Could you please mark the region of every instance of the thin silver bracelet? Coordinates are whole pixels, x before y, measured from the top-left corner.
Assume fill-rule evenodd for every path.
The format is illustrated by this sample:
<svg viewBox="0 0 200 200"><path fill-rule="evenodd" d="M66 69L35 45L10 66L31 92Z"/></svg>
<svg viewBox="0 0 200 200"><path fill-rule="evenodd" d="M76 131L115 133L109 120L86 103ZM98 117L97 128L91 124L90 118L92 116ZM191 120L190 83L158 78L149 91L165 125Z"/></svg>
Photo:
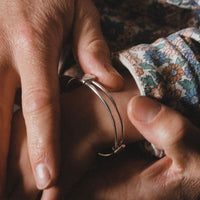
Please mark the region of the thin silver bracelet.
<svg viewBox="0 0 200 200"><path fill-rule="evenodd" d="M112 120L113 125L114 129L114 133L115 137L114 145L112 148L112 152L108 153L98 153L98 155L105 157L107 157L115 154L122 150L124 147L125 149L124 138L124 131L122 119L119 112L117 105L113 98L110 94L102 85L95 81L95 76L89 74L85 74L81 79L75 79L77 78L63 76L62 79L63 79L62 82L64 82L64 87L61 83L62 87L61 90L65 92L72 89L74 89L70 87L72 86L76 88L76 86L79 87L80 85L84 85L91 89L97 96L99 98L106 108ZM104 96L111 102L112 106L117 114L117 117L119 121L120 127L118 131L118 126L116 125L116 121L110 106L109 105L104 97ZM121 132L121 137L119 137L119 132Z"/></svg>

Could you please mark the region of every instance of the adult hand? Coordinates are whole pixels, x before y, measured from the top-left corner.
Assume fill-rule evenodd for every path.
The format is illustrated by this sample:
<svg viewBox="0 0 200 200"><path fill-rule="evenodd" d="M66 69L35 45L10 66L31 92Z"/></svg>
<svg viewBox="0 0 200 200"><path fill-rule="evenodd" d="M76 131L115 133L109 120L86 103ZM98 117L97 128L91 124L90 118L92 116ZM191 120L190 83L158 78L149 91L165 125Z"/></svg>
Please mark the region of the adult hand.
<svg viewBox="0 0 200 200"><path fill-rule="evenodd" d="M136 97L130 101L128 109L128 114L132 123L142 134L145 138L159 148L165 150L166 156L156 162L151 166L142 172L140 176L142 186L144 193L140 193L141 197L143 197L138 199L199 199L200 195L200 174L199 170L200 158L200 129L195 126L187 119L175 111L161 104L146 97Z"/></svg>
<svg viewBox="0 0 200 200"><path fill-rule="evenodd" d="M194 126L191 122L175 111L157 102L146 97L136 97L130 101L128 108L128 115L133 125L142 133L145 138L161 149L165 150L166 156L158 160L141 154L136 148L128 151L128 154L124 154L110 161L106 160L103 164L99 164L98 167L82 179L79 184L75 186L71 196L73 200L82 198L85 199L104 199L108 200L115 199L125 199L129 200L137 199L168 200L172 199L176 200L180 200L184 199L189 200L198 200L200 196L200 174L199 170L200 160L200 129Z"/></svg>
<svg viewBox="0 0 200 200"><path fill-rule="evenodd" d="M100 31L98 12L90 0L77 0L75 5L75 0L49 0L45 1L39 0L29 0L25 1L17 0L2 0L0 7L0 16L1 20L0 27L0 41L1 45L0 52L0 82L1 88L0 92L1 96L0 113L1 113L0 122L0 192L2 194L6 173L6 163L9 146L10 123L12 114L12 106L17 87L22 87L22 104L28 137L28 147L31 164L36 182L38 188L43 189L49 187L54 183L59 172L59 99L59 87L58 82L57 69L59 58L63 45L73 41L73 48L75 56L82 67L84 72L93 74L97 76L99 81L108 87L115 89L120 88L122 84L122 79L112 67L109 57L109 51Z"/></svg>

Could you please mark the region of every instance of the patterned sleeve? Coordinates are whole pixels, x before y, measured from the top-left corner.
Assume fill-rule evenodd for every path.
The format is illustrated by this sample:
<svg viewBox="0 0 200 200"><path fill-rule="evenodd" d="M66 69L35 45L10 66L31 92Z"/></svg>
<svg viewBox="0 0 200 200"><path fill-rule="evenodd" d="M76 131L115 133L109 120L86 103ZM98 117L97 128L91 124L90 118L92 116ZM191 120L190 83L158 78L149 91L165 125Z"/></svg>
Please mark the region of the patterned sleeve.
<svg viewBox="0 0 200 200"><path fill-rule="evenodd" d="M171 35L166 38L159 39L151 44L141 44L119 52L116 55L120 61L130 72L134 78L137 84L141 94L156 99L180 112L190 119L194 124L199 125L200 117L200 41L200 30L196 28L187 28Z"/></svg>
<svg viewBox="0 0 200 200"><path fill-rule="evenodd" d="M200 0L166 0L166 2L177 6L180 7L188 9L196 9L200 8Z"/></svg>

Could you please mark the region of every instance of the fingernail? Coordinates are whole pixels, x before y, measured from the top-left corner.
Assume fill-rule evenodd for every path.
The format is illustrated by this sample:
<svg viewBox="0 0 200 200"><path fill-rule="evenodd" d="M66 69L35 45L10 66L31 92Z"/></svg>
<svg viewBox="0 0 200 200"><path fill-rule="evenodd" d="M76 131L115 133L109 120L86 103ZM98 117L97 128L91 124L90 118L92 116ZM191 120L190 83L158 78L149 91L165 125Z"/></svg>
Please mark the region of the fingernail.
<svg viewBox="0 0 200 200"><path fill-rule="evenodd" d="M40 190L47 188L49 185L51 181L51 177L48 169L46 166L47 165L41 164L39 164L36 168L36 177L37 175L36 180L38 189L42 189Z"/></svg>
<svg viewBox="0 0 200 200"><path fill-rule="evenodd" d="M133 98L130 102L128 109L129 114L131 114L137 121L141 121L147 123L149 123L154 120L156 116L157 116L161 109L161 104L155 100L149 99L151 98L136 96L138 97Z"/></svg>

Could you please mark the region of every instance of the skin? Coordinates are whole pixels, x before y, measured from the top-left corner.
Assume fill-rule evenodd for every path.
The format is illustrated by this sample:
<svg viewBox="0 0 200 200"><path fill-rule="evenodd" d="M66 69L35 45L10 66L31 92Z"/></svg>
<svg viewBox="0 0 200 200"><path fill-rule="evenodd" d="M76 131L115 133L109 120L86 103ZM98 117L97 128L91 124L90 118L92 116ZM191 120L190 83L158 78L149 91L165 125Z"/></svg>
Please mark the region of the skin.
<svg viewBox="0 0 200 200"><path fill-rule="evenodd" d="M123 84L122 78L112 67L110 60L109 50L105 42L100 29L98 12L90 0L77 0L75 5L75 0L49 0L45 1L39 0L2 0L0 6L0 67L0 94L1 98L0 105L0 187L0 197L3 192L5 184L8 152L12 113L12 107L17 88L22 88L22 108L27 132L28 152L30 159L31 166L37 187L41 189L47 188L53 185L58 177L60 167L60 135L60 113L58 81L58 64L60 55L64 45L68 45L73 48L74 56L81 66L84 72L94 74L101 83L111 89L120 89Z"/></svg>
<svg viewBox="0 0 200 200"><path fill-rule="evenodd" d="M200 130L196 127L188 120L173 110L161 104L146 97L135 97L129 102L128 109L128 116L132 123L142 134L148 140L161 149L165 150L166 156L158 160L149 158L137 151L136 148L131 149L129 153L120 156L114 161L102 162L100 166L85 176L76 186L69 199L81 199L110 200L124 199L129 200L137 199L146 200L158 200L162 199L167 200L198 200L200 197L200 179L199 166L200 162L199 145Z"/></svg>
<svg viewBox="0 0 200 200"><path fill-rule="evenodd" d="M60 178L55 187L48 189L48 193L43 192L42 199L46 198L51 200L56 199L66 199L111 200L124 199L131 200L135 199L148 200L172 199L179 200L198 200L200 193L199 187L200 183L199 165L200 160L199 149L199 140L200 130L196 127L188 120L178 113L163 105L146 97L137 97L138 91L131 88L134 85L129 81L125 85L125 90L121 93L112 93L118 105L125 123L126 143L133 143L132 145L128 145L125 151L112 158L100 159L96 159L96 152L101 152L104 147L111 146L113 142L113 131L106 122L105 108L100 106L99 101L83 88L75 90L70 94L65 95L61 97L63 116L62 114L63 124L62 140L63 144L62 150L63 154L62 170ZM11 144L8 184L8 192L10 199L35 199L40 192L37 189L32 174L27 151L25 127L21 113L19 111L13 122L13 132ZM151 142L158 147L165 150L166 156L161 159L156 159L141 151L138 145L132 142L142 139L140 135L136 128ZM66 115L65 111L72 107L72 116ZM80 102L86 102L90 103L90 107L83 106ZM76 107L72 106L70 100L76 102ZM128 102L128 116L125 110ZM67 127L72 132L65 132ZM130 100L132 95L136 96ZM79 102L80 97L84 98ZM71 120L68 125L69 118Z"/></svg>
<svg viewBox="0 0 200 200"><path fill-rule="evenodd" d="M109 148L113 146L114 142L114 129L109 115L106 110L105 106L101 103L97 96L86 87L82 86L69 93L62 94L60 98L62 114L61 117L61 151L62 165L59 180L50 188L43 191L41 199L54 200L61 199L66 197L73 186L87 171L94 167L96 160L97 152L103 152L105 148ZM8 169L7 184L5 199L35 199L40 193L33 178L34 176L31 167L28 153L27 138L24 119L20 110L15 115L13 121L13 126L11 138ZM128 143L136 141L142 138L138 132L131 124L125 109L131 97L137 95L139 91L131 76L127 75L123 91L117 92L112 92L111 94L116 101L120 112L124 122L125 134L126 132L125 142Z"/></svg>

